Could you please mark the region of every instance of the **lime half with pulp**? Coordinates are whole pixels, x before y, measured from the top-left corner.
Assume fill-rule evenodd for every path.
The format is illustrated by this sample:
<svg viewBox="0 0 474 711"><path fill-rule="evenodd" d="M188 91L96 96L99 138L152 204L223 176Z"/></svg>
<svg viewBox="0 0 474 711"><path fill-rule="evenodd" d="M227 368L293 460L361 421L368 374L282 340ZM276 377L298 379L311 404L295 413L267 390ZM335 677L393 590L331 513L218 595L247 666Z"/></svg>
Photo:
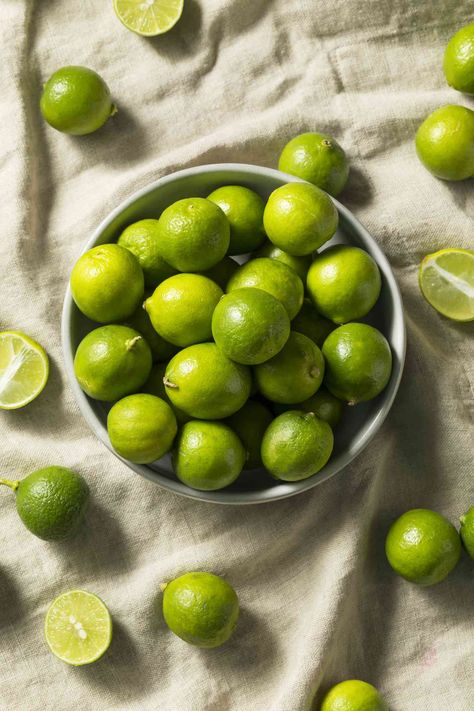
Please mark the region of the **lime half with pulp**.
<svg viewBox="0 0 474 711"><path fill-rule="evenodd" d="M182 13L184 0L114 0L114 6L115 12L120 21L130 30L140 35L149 37L162 34L168 31L177 23L180 18Z"/></svg>
<svg viewBox="0 0 474 711"><path fill-rule="evenodd" d="M40 394L46 384L49 373L49 361L45 350L35 341L22 333L11 331L0 332L0 408L9 410L22 407L30 402Z"/></svg>
<svg viewBox="0 0 474 711"><path fill-rule="evenodd" d="M45 626L45 634L46 640L53 654L63 661L74 666L86 665L98 660L106 651L111 643L112 635L112 622L110 614L107 608L100 598L93 594L82 590L74 590L65 593L56 598L51 604L46 615Z"/></svg>
<svg viewBox="0 0 474 711"><path fill-rule="evenodd" d="M456 321L465 322L474 320L474 250L450 248L441 250L425 257L421 263L419 273L419 280L421 291L428 302L441 314Z"/></svg>

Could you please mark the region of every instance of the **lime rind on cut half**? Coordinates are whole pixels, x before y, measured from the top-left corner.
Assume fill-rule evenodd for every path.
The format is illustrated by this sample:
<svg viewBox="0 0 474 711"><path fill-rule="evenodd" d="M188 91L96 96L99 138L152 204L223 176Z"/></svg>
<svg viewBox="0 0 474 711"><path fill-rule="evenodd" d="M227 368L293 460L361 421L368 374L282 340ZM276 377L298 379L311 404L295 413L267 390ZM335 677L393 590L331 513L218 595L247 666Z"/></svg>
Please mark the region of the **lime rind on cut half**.
<svg viewBox="0 0 474 711"><path fill-rule="evenodd" d="M168 31L177 23L181 16L183 9L184 0L114 0L114 6L115 12L120 21L130 30L140 35L149 37L159 35Z"/></svg>
<svg viewBox="0 0 474 711"><path fill-rule="evenodd" d="M0 408L10 410L22 407L30 402L40 394L47 382L49 373L49 362L47 354L39 344L24 334L13 331L0 332Z"/></svg>
<svg viewBox="0 0 474 711"><path fill-rule="evenodd" d="M419 273L419 280L421 291L428 302L441 314L456 321L465 322L474 320L474 251L465 249L453 249L444 249L426 256L421 263Z"/></svg>
<svg viewBox="0 0 474 711"><path fill-rule="evenodd" d="M109 611L101 599L94 594L80 590L74 590L65 593L56 598L51 604L46 615L45 626L45 635L48 646L56 657L68 664L75 666L81 666L97 661L106 651L111 643L112 635L112 621Z"/></svg>

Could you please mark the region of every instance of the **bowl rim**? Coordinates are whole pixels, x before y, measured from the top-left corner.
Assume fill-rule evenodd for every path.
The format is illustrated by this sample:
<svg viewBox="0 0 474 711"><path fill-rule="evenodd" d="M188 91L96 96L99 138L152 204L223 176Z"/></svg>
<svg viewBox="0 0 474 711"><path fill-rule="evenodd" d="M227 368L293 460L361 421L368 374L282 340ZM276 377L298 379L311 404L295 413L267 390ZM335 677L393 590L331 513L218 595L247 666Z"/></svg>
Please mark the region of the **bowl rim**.
<svg viewBox="0 0 474 711"><path fill-rule="evenodd" d="M95 436L120 460L136 473L177 494L206 502L234 505L245 505L263 503L284 499L315 487L345 469L368 445L383 424L392 406L402 378L406 351L406 327L401 294L390 264L384 253L375 240L348 208L330 195L340 215L370 244L378 266L382 269L393 304L394 331L397 337L397 344L391 343L392 350L396 344L396 370L383 394L384 398L371 424L357 439L356 443L345 453L343 465L331 465L331 460L318 474L298 482L284 482L259 491L237 492L224 489L215 491L201 491L191 489L177 479L173 480L143 465L133 463L123 458L112 448L105 429L76 380L73 367L74 355L72 344L72 312L75 307L72 297L69 279L64 298L61 320L61 335L63 355L67 377L80 411ZM297 177L272 168L244 163L233 162L208 164L182 169L163 176L137 190L127 197L104 218L82 246L78 257L95 245L104 231L121 213L138 200L159 188L180 179L200 174L235 171L252 176L257 175L286 182L307 182Z"/></svg>

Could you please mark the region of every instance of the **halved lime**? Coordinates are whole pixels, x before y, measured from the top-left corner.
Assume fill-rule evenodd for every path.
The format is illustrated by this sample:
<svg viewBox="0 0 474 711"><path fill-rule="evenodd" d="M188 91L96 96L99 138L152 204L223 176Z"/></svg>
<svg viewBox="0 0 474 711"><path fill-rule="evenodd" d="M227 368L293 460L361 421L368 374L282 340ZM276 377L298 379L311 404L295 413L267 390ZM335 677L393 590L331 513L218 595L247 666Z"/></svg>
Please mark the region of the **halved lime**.
<svg viewBox="0 0 474 711"><path fill-rule="evenodd" d="M114 0L114 8L117 16L122 23L130 30L142 36L155 36L169 31L177 22L180 18L182 13L184 0Z"/></svg>
<svg viewBox="0 0 474 711"><path fill-rule="evenodd" d="M13 331L0 332L0 408L9 410L22 407L30 402L40 394L46 384L49 373L49 362L47 354L39 344L24 334Z"/></svg>
<svg viewBox="0 0 474 711"><path fill-rule="evenodd" d="M74 666L79 666L88 664L98 660L106 651L111 643L112 635L112 621L109 611L101 599L94 594L81 590L73 590L62 594L51 603L46 616L45 625L45 635L47 643L54 655L63 661Z"/></svg>
<svg viewBox="0 0 474 711"><path fill-rule="evenodd" d="M439 313L453 320L465 322L474 320L474 251L466 249L448 248L426 256L421 263L419 273L419 280L421 291L426 299Z"/></svg>

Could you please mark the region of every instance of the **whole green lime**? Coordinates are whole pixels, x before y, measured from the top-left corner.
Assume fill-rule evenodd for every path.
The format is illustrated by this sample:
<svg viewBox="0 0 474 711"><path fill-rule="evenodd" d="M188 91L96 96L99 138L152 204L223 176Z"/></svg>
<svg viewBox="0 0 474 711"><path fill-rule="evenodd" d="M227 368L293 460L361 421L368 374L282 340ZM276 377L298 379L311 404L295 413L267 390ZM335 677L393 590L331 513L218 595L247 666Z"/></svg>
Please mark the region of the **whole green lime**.
<svg viewBox="0 0 474 711"><path fill-rule="evenodd" d="M170 276L176 274L176 270L165 262L160 252L159 223L157 219L143 219L128 226L120 235L117 243L134 254L143 270L146 287L153 289Z"/></svg>
<svg viewBox="0 0 474 711"><path fill-rule="evenodd" d="M61 540L73 536L77 531L83 519L89 494L89 488L82 477L70 469L58 466L50 466L33 472L20 481L7 483L16 491L16 504L18 513L25 526L36 536L45 540Z"/></svg>
<svg viewBox="0 0 474 711"><path fill-rule="evenodd" d="M237 594L230 584L221 577L211 573L201 572L189 572L166 584L163 595L163 615L166 623L172 632L188 643L203 648L212 648L220 646L228 640L236 627L239 614L239 604Z"/></svg>
<svg viewBox="0 0 474 711"><path fill-rule="evenodd" d="M144 308L144 306L141 302L132 316L126 320L126 325L136 330L143 336L150 348L152 355L153 361L158 362L167 362L178 350L178 348L164 339L157 333L152 324L150 318ZM151 292L145 292L145 300L151 296Z"/></svg>
<svg viewBox="0 0 474 711"><path fill-rule="evenodd" d="M255 254L256 259L260 257L273 259L281 262L294 270L304 284L306 282L306 276L312 260L311 255L295 256L285 252L270 242L268 240Z"/></svg>
<svg viewBox="0 0 474 711"><path fill-rule="evenodd" d="M470 94L474 94L474 24L472 23L461 28L450 40L445 51L443 67L447 82L450 86L459 91Z"/></svg>
<svg viewBox="0 0 474 711"><path fill-rule="evenodd" d="M250 365L264 362L278 353L287 341L290 333L290 321L283 304L269 293L255 288L242 288L233 291L222 298L216 306L212 319L212 334L216 343L227 357L239 363Z"/></svg>
<svg viewBox="0 0 474 711"><path fill-rule="evenodd" d="M231 185L218 188L209 195L208 199L218 205L225 214L230 224L230 245L227 254L234 255L242 254L256 250L265 241L265 235L263 224L264 203L262 198L256 193L248 188L241 186Z"/></svg>
<svg viewBox="0 0 474 711"><path fill-rule="evenodd" d="M150 394L141 393L127 396L114 404L108 414L107 421L107 428L110 441L115 451L122 457L135 463L150 463L160 458L171 449L177 430L177 421L172 409L164 400Z"/></svg>
<svg viewBox="0 0 474 711"><path fill-rule="evenodd" d="M150 373L152 365L152 358L150 349L142 335L133 329L120 325L108 325L96 329L87 334L78 346L74 360L74 366L75 374L80 386L90 397L103 401L114 401L139 390L145 383Z"/></svg>
<svg viewBox="0 0 474 711"><path fill-rule="evenodd" d="M349 172L349 164L344 151L338 142L329 135L320 133L304 133L295 137L288 142L280 155L278 168L282 171L300 178L313 184L334 196L338 195L346 184Z"/></svg>
<svg viewBox="0 0 474 711"><path fill-rule="evenodd" d="M229 280L238 269L239 265L235 260L227 256L224 259L209 269L201 273L211 279L220 286L223 291L226 290Z"/></svg>
<svg viewBox="0 0 474 711"><path fill-rule="evenodd" d="M369 400L376 397L385 388L389 381L392 368L392 356L389 344L381 332L369 325L360 323L349 323L338 328L331 333L324 342L322 350L326 363L325 385L335 397L353 404Z"/></svg>
<svg viewBox="0 0 474 711"><path fill-rule="evenodd" d="M241 266L231 278L227 287L228 292L238 289L253 287L268 292L282 303L286 310L290 319L294 318L302 306L304 295L304 289L302 281L292 269L279 261L267 258L258 258L247 262Z"/></svg>
<svg viewBox="0 0 474 711"><path fill-rule="evenodd" d="M474 559L474 507L471 507L460 519L461 526L460 529L460 535L465 548L470 557Z"/></svg>
<svg viewBox="0 0 474 711"><path fill-rule="evenodd" d="M197 343L207 341L212 338L212 330L211 325L213 312L223 294L222 289L212 280L199 274L176 274L162 282L156 289L151 297L146 300L144 306L157 333L167 341L177 346L184 347Z"/></svg>
<svg viewBox="0 0 474 711"><path fill-rule="evenodd" d="M172 455L173 467L177 477L185 484L193 489L209 491L222 489L235 481L243 469L246 459L246 452L242 443L239 438L229 426L221 422L194 420L182 425Z"/></svg>
<svg viewBox="0 0 474 711"><path fill-rule="evenodd" d="M337 323L345 323L363 317L372 309L379 297L381 288L381 276L377 265L373 258L365 251L357 247L342 245L336 245L325 250L316 256L309 270L307 277L307 288L312 301L317 311L324 316Z"/></svg>
<svg viewBox="0 0 474 711"><path fill-rule="evenodd" d="M258 388L261 394L271 401L286 404L299 403L308 398L316 392L322 383L325 367L323 355L314 342L302 334L292 331L286 343L277 355L263 363L255 366L254 373Z"/></svg>
<svg viewBox="0 0 474 711"><path fill-rule="evenodd" d="M432 174L441 179L456 181L467 179L474 175L474 111L463 106L447 105L436 110L426 118L419 128L416 135L416 148L419 159Z"/></svg>
<svg viewBox="0 0 474 711"><path fill-rule="evenodd" d="M204 271L214 266L224 258L229 247L230 239L230 228L228 220L222 210L211 201L203 198L188 198L177 201L164 210L159 219L160 245L160 250L164 259L177 270L183 272L197 272Z"/></svg>
<svg viewBox="0 0 474 711"><path fill-rule="evenodd" d="M360 680L346 680L332 687L325 696L322 703L320 711L389 711L387 703L375 687L368 683Z"/></svg>
<svg viewBox="0 0 474 711"><path fill-rule="evenodd" d="M318 249L335 234L338 224L338 213L333 203L327 194L314 185L294 182L281 186L271 193L264 211L264 227L271 242L282 250L296 256L308 255Z"/></svg>
<svg viewBox="0 0 474 711"><path fill-rule="evenodd" d="M91 133L99 129L116 112L116 108L113 104L108 86L102 78L93 70L80 66L65 66L53 73L44 86L40 102L41 113L48 124L59 131L74 135L83 135Z"/></svg>
<svg viewBox="0 0 474 711"><path fill-rule="evenodd" d="M444 580L457 564L461 554L461 540L454 526L444 517L437 512L426 509L413 509L403 514L392 524L386 539L385 550L388 561L394 571L407 580L423 586L434 585Z"/></svg>
<svg viewBox="0 0 474 711"><path fill-rule="evenodd" d="M70 283L72 296L80 311L92 320L101 323L124 320L130 316L141 302L144 292L144 276L136 257L127 250L115 244L105 244L93 248L84 253L76 262L71 273Z"/></svg>
<svg viewBox="0 0 474 711"><path fill-rule="evenodd" d="M176 419L179 424L183 424L191 419L191 418L173 404L169 398L163 381L165 376L167 363L156 363L152 368L149 376L142 389L142 392L154 395L164 400L168 404L169 404L175 415Z"/></svg>
<svg viewBox="0 0 474 711"><path fill-rule="evenodd" d="M317 346L321 347L325 339L336 327L334 323L322 316L317 312L309 299L305 299L299 312L292 322L292 329L305 335L313 341Z"/></svg>
<svg viewBox="0 0 474 711"><path fill-rule="evenodd" d="M246 468L250 469L262 466L261 453L261 443L265 432L273 419L271 411L262 403L257 400L249 399L240 410L226 420L227 424L235 431L245 448L247 453Z"/></svg>
<svg viewBox="0 0 474 711"><path fill-rule="evenodd" d="M278 403L274 403L273 408L276 414L280 414L291 409L295 409L313 413L320 419L328 423L333 430L337 425L342 417L344 405L342 401L335 397L322 386L316 393L307 399L295 405L285 405Z"/></svg>
<svg viewBox="0 0 474 711"><path fill-rule="evenodd" d="M312 413L305 413L295 410L290 410L276 417L268 427L263 437L261 449L261 455L264 466L274 478L285 481L297 481L305 479L313 475L322 469L330 458L332 452L334 439L331 428L326 421L321 420Z"/></svg>
<svg viewBox="0 0 474 711"><path fill-rule="evenodd" d="M251 387L251 375L248 367L235 363L225 356L215 343L204 343L194 345L184 349L174 356L167 366L164 381L167 394L173 404L193 418L206 419L222 419L229 416L241 408L248 398Z"/></svg>

